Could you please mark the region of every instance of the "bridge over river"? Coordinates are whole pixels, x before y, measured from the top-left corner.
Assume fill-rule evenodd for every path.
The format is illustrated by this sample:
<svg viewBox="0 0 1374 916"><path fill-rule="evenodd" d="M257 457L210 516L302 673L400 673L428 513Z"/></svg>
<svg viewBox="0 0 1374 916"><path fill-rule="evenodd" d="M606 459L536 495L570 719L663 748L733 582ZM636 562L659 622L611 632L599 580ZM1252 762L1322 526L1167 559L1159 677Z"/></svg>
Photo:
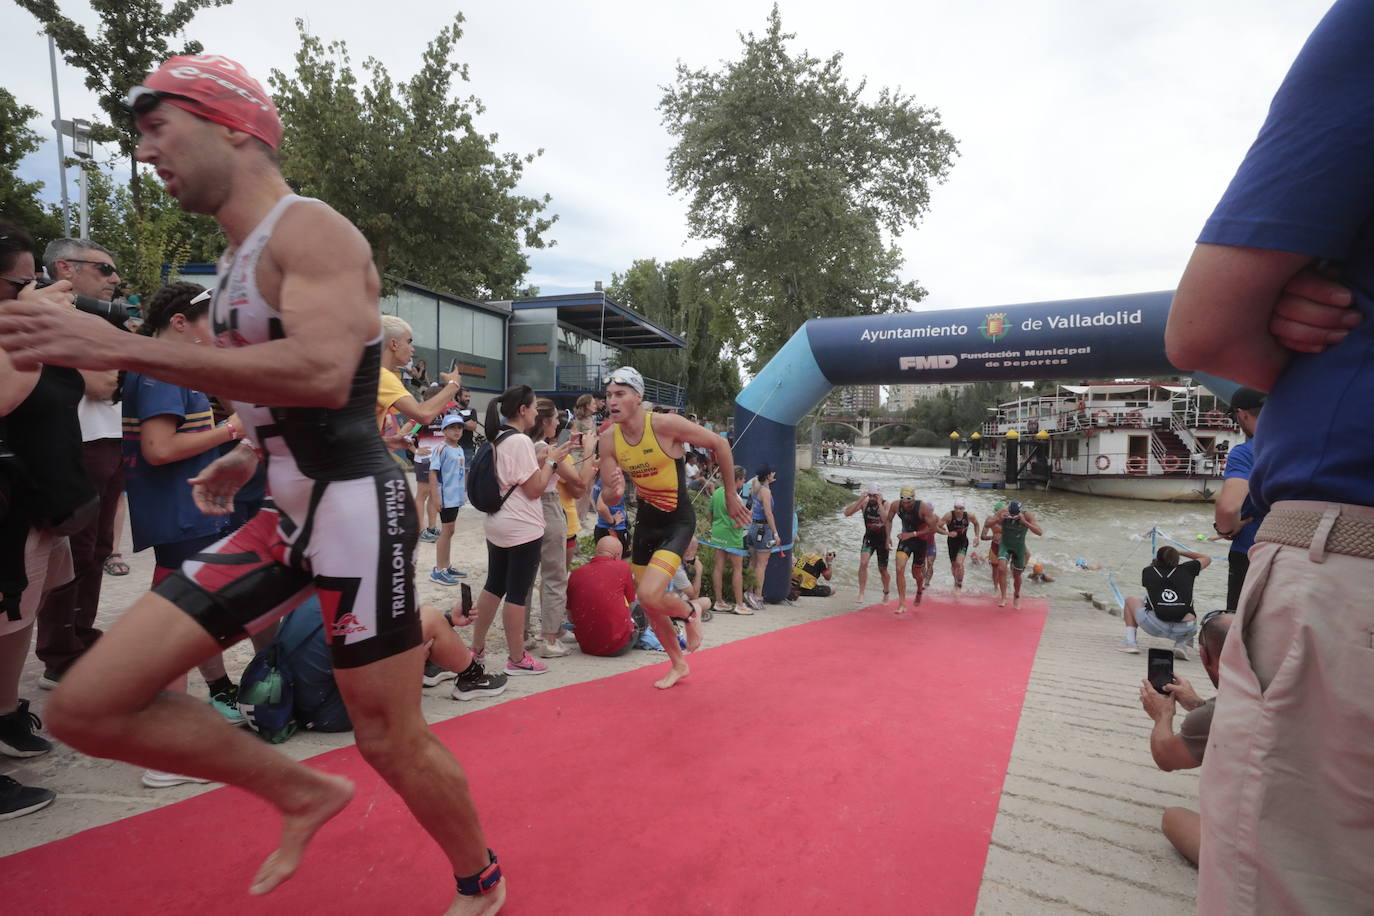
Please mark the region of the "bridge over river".
<svg viewBox="0 0 1374 916"><path fill-rule="evenodd" d="M843 461L822 461L818 448L813 455L813 466L819 470L844 471L874 470L909 476L913 479L934 479L966 485L974 483L999 481L1006 479L1000 464L995 458L967 456L916 455L891 450L858 447Z"/></svg>

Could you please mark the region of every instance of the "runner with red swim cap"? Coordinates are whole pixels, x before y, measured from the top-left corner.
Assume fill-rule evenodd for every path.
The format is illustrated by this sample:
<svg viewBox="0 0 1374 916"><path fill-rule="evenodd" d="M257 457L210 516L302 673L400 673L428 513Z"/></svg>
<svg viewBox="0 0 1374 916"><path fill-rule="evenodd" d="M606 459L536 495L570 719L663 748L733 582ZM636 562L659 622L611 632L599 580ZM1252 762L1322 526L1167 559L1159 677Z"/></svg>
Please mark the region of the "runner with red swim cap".
<svg viewBox="0 0 1374 916"><path fill-rule="evenodd" d="M266 893L294 873L314 832L350 802L351 782L303 766L226 724L210 707L163 688L195 664L268 625L312 590L320 595L340 686L362 754L403 799L448 857L459 886L448 916L497 912L504 901L505 883L482 832L463 771L420 715L424 650L413 586L418 521L408 488L377 433L373 410L380 359L379 281L367 242L354 226L327 205L292 195L274 161L282 129L269 96L238 64L220 56L173 57L129 94L141 138L136 157L152 166L184 210L214 215L229 240L210 314L218 348L208 351L126 334L74 310L10 304L0 318L0 342L20 369L46 363L84 368L125 369L231 399L244 423L244 441L193 479L196 502L207 514L231 513L234 495L266 453L271 504L235 534L204 551L136 603L66 675L48 707L49 725L60 738L85 753L238 785L273 803L283 814L282 842L258 872L251 892Z"/></svg>

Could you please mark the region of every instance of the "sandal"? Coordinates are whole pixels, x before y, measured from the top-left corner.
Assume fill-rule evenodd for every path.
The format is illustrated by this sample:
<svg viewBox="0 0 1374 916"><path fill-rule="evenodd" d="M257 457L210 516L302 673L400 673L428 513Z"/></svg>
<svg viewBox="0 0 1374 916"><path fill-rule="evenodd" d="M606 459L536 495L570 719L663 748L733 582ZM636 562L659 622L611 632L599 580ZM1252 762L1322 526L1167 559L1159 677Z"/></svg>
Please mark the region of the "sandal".
<svg viewBox="0 0 1374 916"><path fill-rule="evenodd" d="M122 554L118 553L114 553L107 558L103 565L104 572L112 576L124 576L130 573L130 565L122 559Z"/></svg>

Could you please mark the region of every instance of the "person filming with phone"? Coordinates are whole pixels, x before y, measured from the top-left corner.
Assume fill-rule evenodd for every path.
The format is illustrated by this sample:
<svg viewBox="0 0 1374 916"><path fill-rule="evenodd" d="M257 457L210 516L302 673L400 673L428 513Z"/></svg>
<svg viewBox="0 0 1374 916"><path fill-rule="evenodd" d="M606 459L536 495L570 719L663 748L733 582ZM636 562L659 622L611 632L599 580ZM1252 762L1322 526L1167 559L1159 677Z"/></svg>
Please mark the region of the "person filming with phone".
<svg viewBox="0 0 1374 916"><path fill-rule="evenodd" d="M1141 681L1140 696L1142 707L1154 722L1150 737L1150 750L1156 765L1165 772L1201 767L1210 732L1215 698L1203 701L1186 679L1174 675L1159 691L1149 679ZM1219 682L1221 653L1234 617L1234 611L1216 610L1204 615L1200 626L1199 645L1200 662L1215 688ZM1165 809L1161 827L1166 836L1179 852L1192 863L1197 864L1200 841L1200 818L1198 813L1187 808L1172 807ZM1178 732L1174 733L1173 724L1177 705L1188 711Z"/></svg>

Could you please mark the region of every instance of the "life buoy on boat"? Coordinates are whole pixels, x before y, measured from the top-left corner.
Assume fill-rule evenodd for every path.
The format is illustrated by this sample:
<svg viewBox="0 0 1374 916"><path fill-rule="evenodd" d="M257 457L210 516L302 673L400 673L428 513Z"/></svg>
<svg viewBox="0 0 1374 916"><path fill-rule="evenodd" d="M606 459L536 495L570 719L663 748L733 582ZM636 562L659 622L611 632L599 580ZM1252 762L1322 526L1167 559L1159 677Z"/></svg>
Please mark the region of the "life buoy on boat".
<svg viewBox="0 0 1374 916"><path fill-rule="evenodd" d="M1110 466L1110 457L1106 455L1098 455L1095 463L1098 470L1107 470Z"/></svg>
<svg viewBox="0 0 1374 916"><path fill-rule="evenodd" d="M1104 426L1111 424L1113 417L1112 413L1104 408L1105 409L1099 409L1093 413L1092 417L1096 425ZM1100 418L1105 418L1105 422L1097 422Z"/></svg>
<svg viewBox="0 0 1374 916"><path fill-rule="evenodd" d="M1054 461L1054 472L1062 472L1062 458L1056 458Z"/></svg>
<svg viewBox="0 0 1374 916"><path fill-rule="evenodd" d="M1226 423L1226 417L1220 410L1211 410L1202 415L1207 426L1216 427L1224 426Z"/></svg>
<svg viewBox="0 0 1374 916"><path fill-rule="evenodd" d="M1179 469L1183 466L1183 459L1176 455L1164 455L1160 462L1161 466L1166 472L1175 471Z"/></svg>
<svg viewBox="0 0 1374 916"><path fill-rule="evenodd" d="M1126 417L1128 425L1136 428L1145 426L1145 420L1142 410L1136 409L1129 412Z"/></svg>
<svg viewBox="0 0 1374 916"><path fill-rule="evenodd" d="M1134 456L1127 459L1126 466L1128 471L1134 473L1138 473L1146 470L1147 464L1146 459L1138 456Z"/></svg>

